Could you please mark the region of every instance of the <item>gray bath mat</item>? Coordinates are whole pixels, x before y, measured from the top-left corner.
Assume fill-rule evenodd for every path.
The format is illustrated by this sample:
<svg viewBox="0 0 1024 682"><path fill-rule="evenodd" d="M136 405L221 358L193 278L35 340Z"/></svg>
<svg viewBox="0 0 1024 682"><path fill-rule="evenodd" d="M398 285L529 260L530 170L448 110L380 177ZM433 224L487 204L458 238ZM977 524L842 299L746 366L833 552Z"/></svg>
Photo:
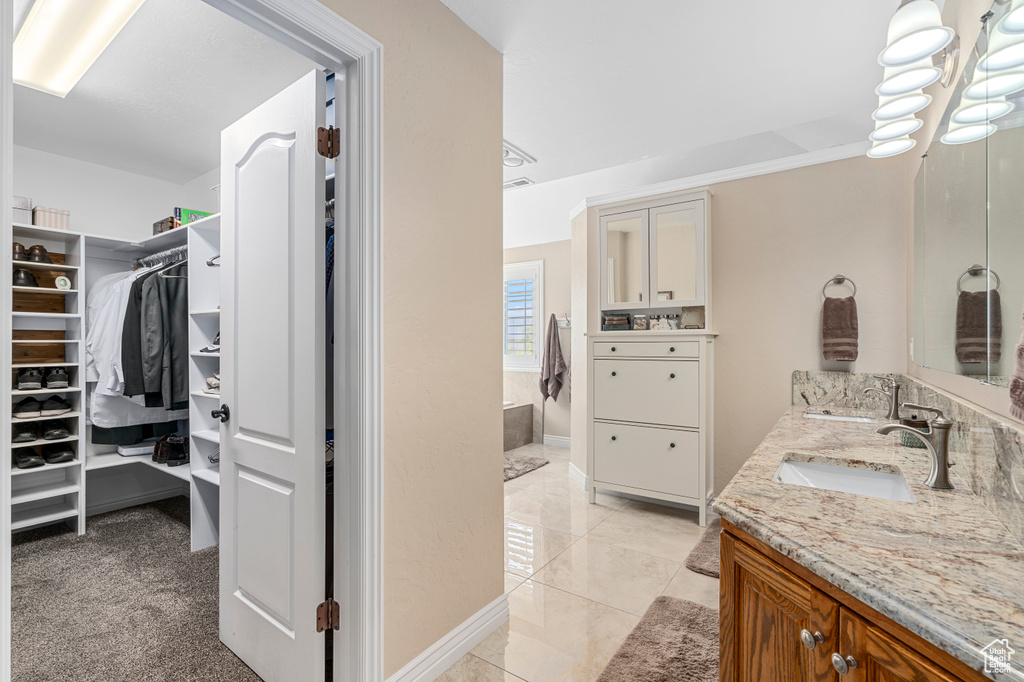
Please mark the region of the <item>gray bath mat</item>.
<svg viewBox="0 0 1024 682"><path fill-rule="evenodd" d="M719 623L717 610L696 603L663 595L655 600L600 675L596 682L717 682L719 678Z"/></svg>
<svg viewBox="0 0 1024 682"><path fill-rule="evenodd" d="M515 450L504 452L504 481L508 481L514 479L548 464L549 460L517 453Z"/></svg>
<svg viewBox="0 0 1024 682"><path fill-rule="evenodd" d="M687 557L684 565L691 571L716 578L720 578L720 536L722 529L720 518L716 518L708 524L699 541Z"/></svg>

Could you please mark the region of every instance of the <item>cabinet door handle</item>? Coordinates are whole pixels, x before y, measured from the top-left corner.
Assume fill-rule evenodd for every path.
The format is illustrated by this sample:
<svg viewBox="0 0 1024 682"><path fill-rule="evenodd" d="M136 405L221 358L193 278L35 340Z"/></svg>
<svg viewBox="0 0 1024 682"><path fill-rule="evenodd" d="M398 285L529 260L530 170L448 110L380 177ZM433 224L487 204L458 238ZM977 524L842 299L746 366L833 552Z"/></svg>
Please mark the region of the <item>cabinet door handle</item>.
<svg viewBox="0 0 1024 682"><path fill-rule="evenodd" d="M614 371L612 371L611 373L611 377L612 375L613 377L617 375L618 374Z"/></svg>
<svg viewBox="0 0 1024 682"><path fill-rule="evenodd" d="M815 649L816 645L824 641L824 637L821 632L817 631L812 634L809 630L803 629L800 634L801 641L805 647L811 650Z"/></svg>
<svg viewBox="0 0 1024 682"><path fill-rule="evenodd" d="M676 446L677 445L673 442L671 443L670 444L670 448L675 448Z"/></svg>
<svg viewBox="0 0 1024 682"><path fill-rule="evenodd" d="M615 352L616 351L616 347L615 348L614 346L610 348L611 352Z"/></svg>
<svg viewBox="0 0 1024 682"><path fill-rule="evenodd" d="M855 669L857 666L857 662L855 658L851 656L843 657L838 653L833 653L831 657L831 661L834 668L839 675L846 675L851 669Z"/></svg>
<svg viewBox="0 0 1024 682"><path fill-rule="evenodd" d="M673 373L670 373L670 379L673 379L677 376Z"/></svg>
<svg viewBox="0 0 1024 682"><path fill-rule="evenodd" d="M611 440L613 441L617 440L617 437L613 435L612 437L611 435Z"/></svg>
<svg viewBox="0 0 1024 682"><path fill-rule="evenodd" d="M670 352L675 352L675 347L670 347Z"/></svg>

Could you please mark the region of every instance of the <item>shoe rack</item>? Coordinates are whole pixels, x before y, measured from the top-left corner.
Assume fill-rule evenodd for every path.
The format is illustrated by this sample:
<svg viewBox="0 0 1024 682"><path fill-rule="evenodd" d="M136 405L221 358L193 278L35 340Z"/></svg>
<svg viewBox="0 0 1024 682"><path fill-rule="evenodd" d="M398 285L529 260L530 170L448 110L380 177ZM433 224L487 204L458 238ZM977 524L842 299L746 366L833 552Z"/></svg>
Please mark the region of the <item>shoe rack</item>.
<svg viewBox="0 0 1024 682"><path fill-rule="evenodd" d="M220 408L220 393L206 393L207 379L220 371L220 353L204 353L199 351L212 344L220 331L220 218L218 214L188 224L189 299L190 451L191 481L191 549L196 551L219 543L219 463L210 462L211 455L219 454L220 421L211 415L211 411Z"/></svg>
<svg viewBox="0 0 1024 682"><path fill-rule="evenodd" d="M83 237L77 233L14 223L13 238L27 249L35 245L44 246L51 263L13 259L13 271L24 270L32 276L36 286L12 286L12 363L9 388L14 406L28 397L43 402L51 396L59 396L70 404L72 411L55 416L9 417L12 423L39 427L37 438L29 442L11 443L12 530L16 531L62 520L80 535L85 531L84 414L82 382L84 378L83 315L85 298L79 291L84 278ZM69 447L75 454L75 460L21 469L16 466L16 460L27 453L42 454L44 447L60 444ZM25 368L39 368L45 373L41 388L18 390L17 373ZM63 367L68 373L68 388L47 389L45 379L46 368ZM52 420L61 422L70 435L63 438L47 440L42 437L42 425ZM54 283L59 276L68 278L71 287L61 290Z"/></svg>

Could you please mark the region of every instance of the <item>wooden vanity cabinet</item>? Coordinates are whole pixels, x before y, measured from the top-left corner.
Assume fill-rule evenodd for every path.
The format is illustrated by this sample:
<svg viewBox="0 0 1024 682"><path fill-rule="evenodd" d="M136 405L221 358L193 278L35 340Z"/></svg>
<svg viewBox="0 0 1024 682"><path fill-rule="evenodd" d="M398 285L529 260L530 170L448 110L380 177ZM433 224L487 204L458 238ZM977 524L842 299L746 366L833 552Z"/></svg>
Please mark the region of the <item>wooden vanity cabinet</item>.
<svg viewBox="0 0 1024 682"><path fill-rule="evenodd" d="M723 521L721 540L720 621L720 682L978 682L987 679L956 659L762 543ZM837 652L846 662L850 656L856 664L847 663L848 671L840 676L831 659Z"/></svg>

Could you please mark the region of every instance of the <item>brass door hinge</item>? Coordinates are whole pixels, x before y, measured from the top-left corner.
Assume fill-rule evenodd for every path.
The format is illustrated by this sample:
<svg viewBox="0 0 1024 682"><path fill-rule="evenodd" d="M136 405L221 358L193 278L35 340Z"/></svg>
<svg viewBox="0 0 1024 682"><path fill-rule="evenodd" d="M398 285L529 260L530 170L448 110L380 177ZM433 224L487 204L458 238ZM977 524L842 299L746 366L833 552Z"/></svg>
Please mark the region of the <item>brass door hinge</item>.
<svg viewBox="0 0 1024 682"><path fill-rule="evenodd" d="M317 619L317 632L323 632L329 629L336 630L340 630L340 604L329 597L327 600L318 605L316 613Z"/></svg>
<svg viewBox="0 0 1024 682"><path fill-rule="evenodd" d="M331 159L338 157L340 153L340 130L331 126L328 128L318 127L317 148L320 155L326 158Z"/></svg>

